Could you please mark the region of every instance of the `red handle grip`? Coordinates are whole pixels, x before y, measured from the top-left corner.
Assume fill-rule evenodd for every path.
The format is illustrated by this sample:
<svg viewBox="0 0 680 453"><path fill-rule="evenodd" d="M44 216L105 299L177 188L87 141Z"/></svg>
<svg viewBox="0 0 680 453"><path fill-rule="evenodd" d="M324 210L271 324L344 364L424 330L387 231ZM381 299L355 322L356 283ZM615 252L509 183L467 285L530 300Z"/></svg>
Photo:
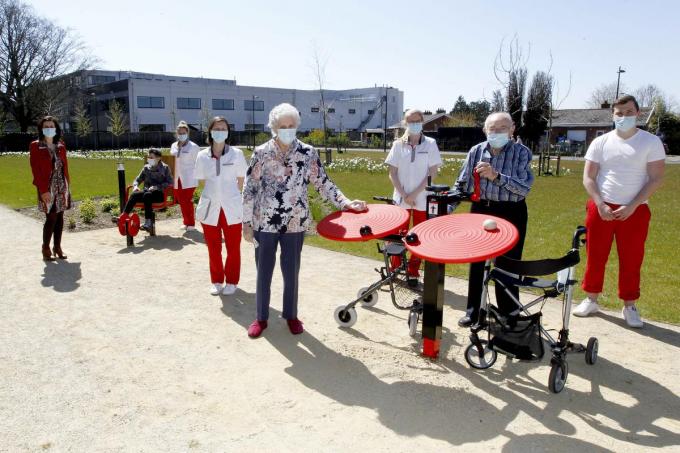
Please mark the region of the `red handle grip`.
<svg viewBox="0 0 680 453"><path fill-rule="evenodd" d="M480 187L480 177L478 173L476 167L474 170L473 168L474 189L474 193L472 194L470 198L472 202L477 202L479 201L481 197L480 192L481 194Z"/></svg>

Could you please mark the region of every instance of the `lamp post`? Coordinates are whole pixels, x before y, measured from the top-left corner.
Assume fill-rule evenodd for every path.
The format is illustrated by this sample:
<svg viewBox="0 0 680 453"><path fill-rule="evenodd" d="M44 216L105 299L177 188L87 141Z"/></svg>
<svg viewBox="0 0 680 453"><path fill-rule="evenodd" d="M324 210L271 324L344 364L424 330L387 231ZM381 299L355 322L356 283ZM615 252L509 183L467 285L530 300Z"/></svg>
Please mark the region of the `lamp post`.
<svg viewBox="0 0 680 453"><path fill-rule="evenodd" d="M619 66L617 73L617 83L615 100L618 99L619 95L620 83L621 73L625 73L626 71Z"/></svg>
<svg viewBox="0 0 680 453"><path fill-rule="evenodd" d="M251 134L251 140L252 148L254 151L255 145L254 137L255 121L255 100L260 98L258 96L254 95L252 95L252 106L251 104L252 110L251 131L250 136Z"/></svg>

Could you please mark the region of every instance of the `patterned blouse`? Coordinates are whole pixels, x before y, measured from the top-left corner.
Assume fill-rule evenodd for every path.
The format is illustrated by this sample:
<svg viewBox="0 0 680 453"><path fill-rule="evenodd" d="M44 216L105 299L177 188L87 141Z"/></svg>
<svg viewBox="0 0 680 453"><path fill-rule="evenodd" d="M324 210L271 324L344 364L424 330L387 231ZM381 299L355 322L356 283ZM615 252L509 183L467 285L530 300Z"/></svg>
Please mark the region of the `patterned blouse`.
<svg viewBox="0 0 680 453"><path fill-rule="evenodd" d="M255 231L278 233L295 232L304 232L309 227L311 220L308 197L308 184L312 183L322 197L341 209L350 202L329 178L315 149L311 146L294 139L286 155L278 146L276 140L272 139L255 149L247 173L245 187L243 191L243 223L251 223Z"/></svg>

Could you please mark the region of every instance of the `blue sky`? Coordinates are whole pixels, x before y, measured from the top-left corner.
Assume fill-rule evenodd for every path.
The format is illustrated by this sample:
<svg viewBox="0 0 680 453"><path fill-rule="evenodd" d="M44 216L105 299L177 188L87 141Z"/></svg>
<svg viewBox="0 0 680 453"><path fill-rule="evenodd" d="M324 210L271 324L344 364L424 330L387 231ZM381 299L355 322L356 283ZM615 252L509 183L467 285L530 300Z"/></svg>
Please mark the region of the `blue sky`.
<svg viewBox="0 0 680 453"><path fill-rule="evenodd" d="M77 32L102 62L101 68L220 78L235 78L239 84L307 89L316 87L311 64L314 45L327 58L327 88L336 89L388 84L405 91L405 107L450 109L460 94L470 101L487 96L500 86L493 76L493 62L501 40L517 35L526 48L530 44L529 72L547 68L551 51L554 61L552 70L564 95L571 71L572 89L562 108L583 108L593 88L616 80L616 70L620 64L626 71L621 80L630 91L645 83L653 83L680 101L680 41L676 29L680 13L680 2L653 0L638 3L630 0L564 1L365 1L228 1L118 0L110 2L75 0L28 0L36 11Z"/></svg>

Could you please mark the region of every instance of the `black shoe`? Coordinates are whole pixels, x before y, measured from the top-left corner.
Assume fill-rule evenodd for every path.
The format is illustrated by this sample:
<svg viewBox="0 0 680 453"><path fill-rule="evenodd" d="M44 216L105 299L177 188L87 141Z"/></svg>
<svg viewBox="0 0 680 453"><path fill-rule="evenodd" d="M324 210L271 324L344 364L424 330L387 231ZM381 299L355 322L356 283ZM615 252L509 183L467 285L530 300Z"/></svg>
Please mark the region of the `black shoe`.
<svg viewBox="0 0 680 453"><path fill-rule="evenodd" d="M458 325L461 327L465 328L469 327L473 325L473 321L470 316L466 315L465 315L458 320Z"/></svg>
<svg viewBox="0 0 680 453"><path fill-rule="evenodd" d="M142 225L141 229L146 230L144 231L150 232L152 229L152 224L151 220L146 220L144 224Z"/></svg>

